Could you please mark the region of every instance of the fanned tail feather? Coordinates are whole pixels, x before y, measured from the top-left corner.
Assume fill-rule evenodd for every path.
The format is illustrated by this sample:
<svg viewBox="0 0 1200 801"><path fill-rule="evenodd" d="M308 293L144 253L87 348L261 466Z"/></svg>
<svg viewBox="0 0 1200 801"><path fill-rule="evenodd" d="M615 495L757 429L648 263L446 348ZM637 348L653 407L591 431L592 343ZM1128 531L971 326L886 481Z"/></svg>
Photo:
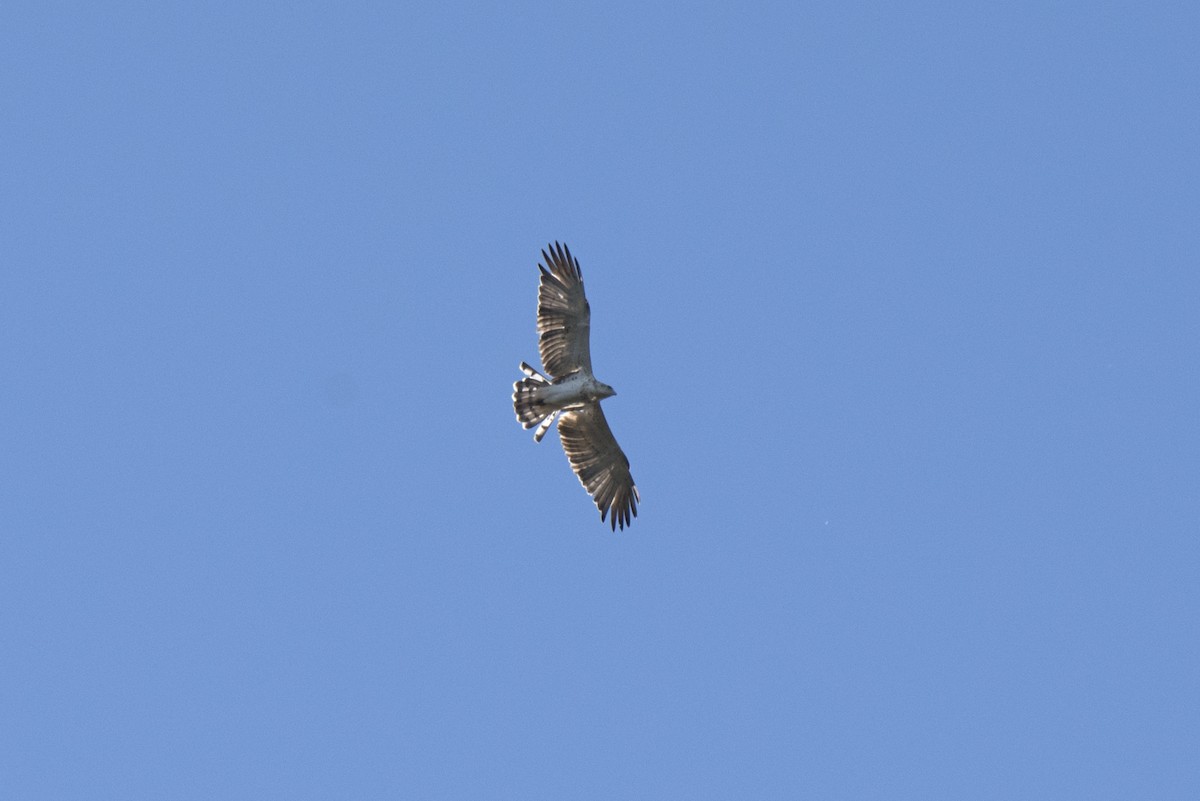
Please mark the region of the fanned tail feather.
<svg viewBox="0 0 1200 801"><path fill-rule="evenodd" d="M550 385L549 380L525 362L521 362L520 368L526 377L514 383L513 404L517 419L526 429L537 427L534 436L535 441L540 442L553 422L558 412L547 407L544 401L539 396L539 390Z"/></svg>

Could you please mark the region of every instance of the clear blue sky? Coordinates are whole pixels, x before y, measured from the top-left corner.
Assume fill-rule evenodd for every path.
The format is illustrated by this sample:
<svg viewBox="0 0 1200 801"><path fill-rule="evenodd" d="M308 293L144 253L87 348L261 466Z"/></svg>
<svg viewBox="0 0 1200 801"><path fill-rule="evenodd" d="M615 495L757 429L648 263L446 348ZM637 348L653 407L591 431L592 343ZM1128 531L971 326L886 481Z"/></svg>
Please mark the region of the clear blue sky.
<svg viewBox="0 0 1200 801"><path fill-rule="evenodd" d="M1200 13L1194 3L539 4L93 3L8 3L0 13L0 791L11 799L1200 799ZM611 533L570 471L554 432L540 446L515 422L509 396L520 359L536 361L535 304L539 248L565 240L581 261L592 306L595 371L620 392L604 406L643 495L639 518L623 533Z"/></svg>

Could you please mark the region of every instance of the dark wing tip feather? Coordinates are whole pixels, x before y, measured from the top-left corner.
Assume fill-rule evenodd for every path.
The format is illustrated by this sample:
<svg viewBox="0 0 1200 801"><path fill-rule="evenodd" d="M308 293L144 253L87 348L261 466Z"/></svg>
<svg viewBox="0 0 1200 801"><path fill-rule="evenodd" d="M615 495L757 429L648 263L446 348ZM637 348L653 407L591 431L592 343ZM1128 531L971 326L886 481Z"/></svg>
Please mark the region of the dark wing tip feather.
<svg viewBox="0 0 1200 801"><path fill-rule="evenodd" d="M556 241L552 244L547 246L547 249L542 249L542 255L546 264L554 272L562 271L565 277L582 278L582 272L578 259L571 255L569 248L566 244Z"/></svg>

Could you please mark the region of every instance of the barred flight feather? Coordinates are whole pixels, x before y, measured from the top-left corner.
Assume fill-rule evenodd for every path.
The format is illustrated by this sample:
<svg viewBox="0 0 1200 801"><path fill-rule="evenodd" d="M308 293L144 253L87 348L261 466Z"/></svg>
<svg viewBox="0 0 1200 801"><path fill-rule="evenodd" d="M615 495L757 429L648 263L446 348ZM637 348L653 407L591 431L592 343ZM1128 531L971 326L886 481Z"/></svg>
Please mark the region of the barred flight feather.
<svg viewBox="0 0 1200 801"><path fill-rule="evenodd" d="M581 369L591 373L589 334L590 330L590 309L585 296L580 266L566 247L555 243L554 247L541 251L547 266L539 265L541 272L538 297L537 328L539 335L539 350L545 370L555 379Z"/></svg>

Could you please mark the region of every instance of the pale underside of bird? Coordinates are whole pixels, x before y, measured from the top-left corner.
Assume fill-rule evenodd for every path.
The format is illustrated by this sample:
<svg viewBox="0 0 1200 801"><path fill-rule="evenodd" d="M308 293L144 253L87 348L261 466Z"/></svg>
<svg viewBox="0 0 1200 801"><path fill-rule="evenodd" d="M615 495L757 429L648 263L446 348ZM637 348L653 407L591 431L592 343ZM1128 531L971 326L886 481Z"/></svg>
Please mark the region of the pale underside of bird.
<svg viewBox="0 0 1200 801"><path fill-rule="evenodd" d="M629 462L616 441L599 403L616 392L593 376L590 354L590 308L586 299L578 260L572 257L566 246L556 243L543 252L537 314L539 348L545 376L523 361L519 367L526 376L514 384L513 404L517 419L526 429L535 428L534 440L540 442L557 417L560 439L573 470L600 510L602 522L608 516L613 530L629 525L636 514L640 497L629 469Z"/></svg>

